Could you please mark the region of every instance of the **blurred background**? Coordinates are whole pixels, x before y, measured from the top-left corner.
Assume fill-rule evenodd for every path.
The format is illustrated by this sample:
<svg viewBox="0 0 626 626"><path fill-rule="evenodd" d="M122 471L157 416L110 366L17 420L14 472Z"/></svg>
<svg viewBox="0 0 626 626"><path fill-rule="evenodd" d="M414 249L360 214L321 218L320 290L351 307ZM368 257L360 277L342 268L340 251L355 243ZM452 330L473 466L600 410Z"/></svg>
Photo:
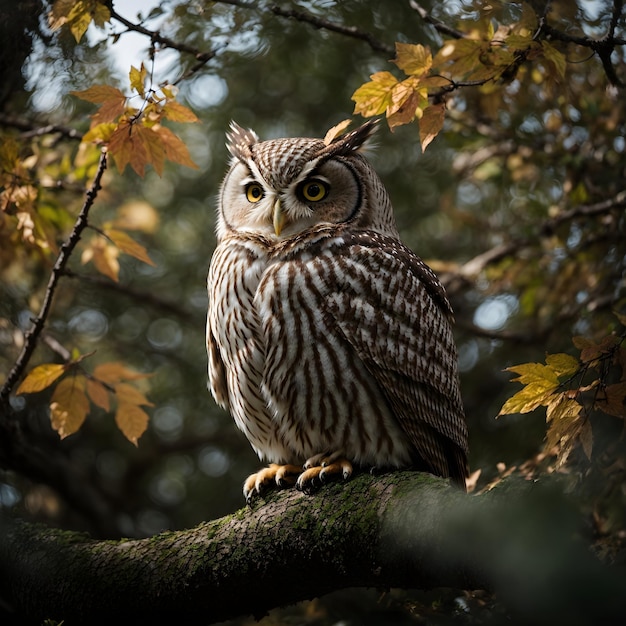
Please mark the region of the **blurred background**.
<svg viewBox="0 0 626 626"><path fill-rule="evenodd" d="M199 169L167 164L161 177L150 168L142 179L128 168L122 176L110 167L89 219L95 227L114 220L134 221L132 236L148 249L154 267L122 254L118 284L81 262L80 245L61 281L44 336L30 364L60 361L53 342L87 355L86 369L105 361L122 361L137 371L154 374L140 384L153 404L148 430L135 447L122 436L111 415L95 407L78 433L63 440L51 429L48 412L49 391L12 397L21 442L4 451L0 482L0 506L20 517L86 530L97 536L147 536L168 529L182 529L243 507L242 482L261 464L229 416L215 405L206 386L205 320L207 271L214 245L216 195L228 162L224 136L230 119L255 130L263 139L287 136L323 136L330 127L352 115L354 91L376 71L400 72L390 62L396 41L441 47L442 37L408 2L287 1L274 11L269 3L137 0L114 3L114 10L129 22L210 56L206 62L158 43L115 18L98 29L92 24L79 44L66 27L52 33L46 25L50 2L1 2L0 139L18 141L25 171L38 185L36 224L60 244L70 231L97 166L97 150L79 144L96 107L69 94L96 84L116 85L128 94L128 70L144 62L155 83L178 83L178 100L193 109L201 123L169 126L184 139ZM518 389L505 367L544 359L546 352L572 351L572 335L602 336L617 326L612 311L624 304L624 201L615 203L626 181L625 98L609 81L600 61L586 48L562 43L568 63L565 78L556 83L545 65L526 62L511 80L451 93L445 128L423 155L416 123L390 131L383 123L368 155L390 192L403 240L441 275L455 310L461 380L469 428L472 471L480 469L483 484L503 470L532 458L543 448L545 413L496 417L504 401ZM39 310L54 257L13 227L15 217L6 206L0 227L0 383L10 371L32 317ZM518 2L421 2L433 18L467 33L483 19L506 25L521 19L523 8ZM575 36L602 37L611 17L611 2L552 1L551 26ZM569 210L612 201L608 209L566 216ZM626 79L622 48L610 57L618 75ZM322 26L319 21L369 34L369 40Z"/></svg>

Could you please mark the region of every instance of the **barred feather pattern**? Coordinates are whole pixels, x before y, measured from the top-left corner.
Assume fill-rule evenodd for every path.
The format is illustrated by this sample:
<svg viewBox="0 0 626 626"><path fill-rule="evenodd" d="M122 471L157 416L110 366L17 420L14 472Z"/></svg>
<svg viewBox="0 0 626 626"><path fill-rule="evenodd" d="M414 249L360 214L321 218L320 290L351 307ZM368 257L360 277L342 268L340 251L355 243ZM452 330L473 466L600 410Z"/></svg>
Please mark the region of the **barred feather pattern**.
<svg viewBox="0 0 626 626"><path fill-rule="evenodd" d="M236 142L233 180L225 179L220 210L219 242L212 259L208 278L209 300L207 339L209 358L209 386L217 402L230 412L260 458L275 463L300 465L319 453L339 453L357 466L383 468L418 468L464 483L467 470L467 432L458 382L456 349L451 330L451 308L439 280L426 264L399 240L384 188L361 155L349 156L371 132L369 128L351 133L347 148L336 141L325 147L319 140L280 140L255 144L256 134L234 129ZM325 220L322 208L315 207L320 224L305 226L278 237L269 226L252 226L243 203L239 209L236 180L259 180L270 197L276 188L293 187L313 171L305 165L325 150L336 163L320 170L330 181L338 167L341 180L358 175L354 196L346 199L348 218L336 221L337 205L328 208ZM272 156L281 172L264 172L262 159L254 160L254 152ZM293 161L279 151L298 147ZM338 204L344 200L331 194L328 200ZM288 196L282 194L280 202L289 203Z"/></svg>

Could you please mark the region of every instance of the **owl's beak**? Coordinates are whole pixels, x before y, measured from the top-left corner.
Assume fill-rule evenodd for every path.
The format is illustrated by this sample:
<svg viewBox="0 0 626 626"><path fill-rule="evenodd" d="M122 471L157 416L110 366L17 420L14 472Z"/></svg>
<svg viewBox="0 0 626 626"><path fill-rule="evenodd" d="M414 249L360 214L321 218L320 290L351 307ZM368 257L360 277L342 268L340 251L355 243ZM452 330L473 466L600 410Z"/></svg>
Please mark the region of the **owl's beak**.
<svg viewBox="0 0 626 626"><path fill-rule="evenodd" d="M283 228L285 220L285 217L281 207L280 199L276 199L273 206L273 223L274 229L276 236L279 236Z"/></svg>

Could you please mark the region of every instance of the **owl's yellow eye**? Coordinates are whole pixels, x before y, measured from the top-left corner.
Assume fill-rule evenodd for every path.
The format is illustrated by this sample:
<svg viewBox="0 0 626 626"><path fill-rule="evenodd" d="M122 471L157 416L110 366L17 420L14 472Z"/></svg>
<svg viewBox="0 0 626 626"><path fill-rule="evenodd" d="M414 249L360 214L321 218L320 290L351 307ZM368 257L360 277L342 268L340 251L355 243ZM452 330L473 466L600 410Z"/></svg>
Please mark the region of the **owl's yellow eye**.
<svg viewBox="0 0 626 626"><path fill-rule="evenodd" d="M329 191L329 187L327 183L319 179L311 179L301 184L299 191L302 197L306 201L315 202L319 202L327 196Z"/></svg>
<svg viewBox="0 0 626 626"><path fill-rule="evenodd" d="M252 203L256 203L263 198L264 194L263 188L257 183L251 183L246 186L245 192L247 200Z"/></svg>

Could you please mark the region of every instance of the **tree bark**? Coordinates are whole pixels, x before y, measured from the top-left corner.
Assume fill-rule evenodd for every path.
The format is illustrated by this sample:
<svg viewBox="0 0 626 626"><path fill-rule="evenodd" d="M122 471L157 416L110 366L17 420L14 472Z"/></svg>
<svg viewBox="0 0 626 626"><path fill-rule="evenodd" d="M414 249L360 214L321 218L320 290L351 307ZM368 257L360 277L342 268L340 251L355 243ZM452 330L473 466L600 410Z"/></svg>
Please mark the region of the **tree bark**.
<svg viewBox="0 0 626 626"><path fill-rule="evenodd" d="M581 531L580 516L557 488L512 479L483 496L468 496L433 476L411 472L398 472L381 476L360 475L347 483L327 485L312 497L293 490L276 492L229 516L188 529L139 540L95 541L83 534L37 526L5 518L0 519L0 599L21 622L41 624L44 619L64 620L64 625L117 623L208 624L248 613L260 617L270 609L346 587L490 589L505 603L513 618L528 623L611 623L624 617L626 578L622 569L605 567L591 553Z"/></svg>

